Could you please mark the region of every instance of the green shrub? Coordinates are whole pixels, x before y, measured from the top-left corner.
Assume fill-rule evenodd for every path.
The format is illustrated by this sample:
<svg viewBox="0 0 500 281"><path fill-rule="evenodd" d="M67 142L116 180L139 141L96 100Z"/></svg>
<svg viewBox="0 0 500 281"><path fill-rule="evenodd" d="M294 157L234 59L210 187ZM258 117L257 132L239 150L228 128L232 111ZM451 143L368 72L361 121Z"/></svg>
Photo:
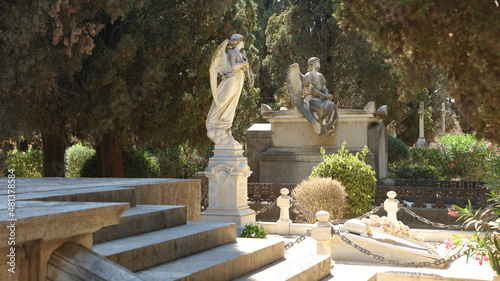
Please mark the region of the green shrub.
<svg viewBox="0 0 500 281"><path fill-rule="evenodd" d="M124 177L129 178L151 178L158 177L159 172L158 170L158 166L150 157L148 152L144 151L137 151L129 147L125 147L122 151L122 157ZM80 172L80 177L98 177L97 164L97 160L95 154L86 161L82 168Z"/></svg>
<svg viewBox="0 0 500 281"><path fill-rule="evenodd" d="M442 175L446 179L451 179L460 178L461 180L478 181L484 181L487 177L487 171L492 154L498 154L498 149L488 141L483 140L479 141L475 139L475 134L460 134L446 135L441 138L438 146L440 162L439 169Z"/></svg>
<svg viewBox="0 0 500 281"><path fill-rule="evenodd" d="M66 150L65 161L66 159L66 177L80 177L80 171L87 160L95 154L95 150L87 145L80 143L78 143L73 145Z"/></svg>
<svg viewBox="0 0 500 281"><path fill-rule="evenodd" d="M438 167L440 160L441 162L439 155L439 150L436 148L413 148L409 150L409 156L407 160L408 160L413 164L429 164Z"/></svg>
<svg viewBox="0 0 500 281"><path fill-rule="evenodd" d="M255 224L249 224L245 225L239 237L246 238L256 238L265 239L267 236L267 234L262 226Z"/></svg>
<svg viewBox="0 0 500 281"><path fill-rule="evenodd" d="M334 220L343 218L346 206L346 199L347 195L344 188L339 181L329 178L313 177L302 181L293 191L292 195L296 203L313 214L316 214L317 212L322 210L330 213L330 219ZM315 219L305 215L301 215L300 218L305 220L308 223L315 223Z"/></svg>
<svg viewBox="0 0 500 281"><path fill-rule="evenodd" d="M93 178L98 177L97 164L97 159L95 155L96 154L94 154L84 162L80 171L80 177L91 177Z"/></svg>
<svg viewBox="0 0 500 281"><path fill-rule="evenodd" d="M500 180L498 175L500 171L498 158L500 153L498 147L487 141L475 139L475 134L460 134L446 135L441 138L437 148L431 148L423 149L415 148L411 149L407 160L394 163L389 166L391 177L395 177L415 179L432 179L447 180L457 179L471 181L486 181L494 188L500 186Z"/></svg>
<svg viewBox="0 0 500 281"><path fill-rule="evenodd" d="M497 150L489 156L487 160L488 161L488 165L486 167L486 171L485 180L490 188L496 192L500 192L500 153L498 149L494 149Z"/></svg>
<svg viewBox="0 0 500 281"><path fill-rule="evenodd" d="M440 179L438 170L436 167L426 164L410 164L405 162L400 164L396 168L391 175L392 178L405 179L417 179L436 180Z"/></svg>
<svg viewBox="0 0 500 281"><path fill-rule="evenodd" d="M364 148L361 154L357 153L354 155L350 154L345 148L346 142L344 142L338 154L326 155L322 147L321 152L325 161L313 168L311 177L326 177L338 180L344 186L348 196L346 217L349 218L359 216L372 209L373 198L375 194L376 184L376 179L371 167L364 162L365 157L368 153L368 147Z"/></svg>
<svg viewBox="0 0 500 281"><path fill-rule="evenodd" d="M41 147L33 149L31 148L26 151L21 151L15 150L8 153L7 159L8 165L8 169L14 169L16 177L41 177L43 172L43 153Z"/></svg>
<svg viewBox="0 0 500 281"><path fill-rule="evenodd" d="M409 150L402 140L396 138L390 135L388 137L388 162L391 163L398 161L406 160L409 156Z"/></svg>
<svg viewBox="0 0 500 281"><path fill-rule="evenodd" d="M203 151L190 146L188 142L177 146L170 146L165 149L155 149L147 146L142 149L148 152L153 158L154 163L159 167L159 177L164 178L188 178L195 174L198 171L204 170L208 164L208 160L211 155L211 148L209 147Z"/></svg>
<svg viewBox="0 0 500 281"><path fill-rule="evenodd" d="M127 178L151 178L158 177L159 171L158 166L151 158L148 152L140 150L136 150L130 147L127 147L123 149L122 155L123 159L123 164L124 176Z"/></svg>

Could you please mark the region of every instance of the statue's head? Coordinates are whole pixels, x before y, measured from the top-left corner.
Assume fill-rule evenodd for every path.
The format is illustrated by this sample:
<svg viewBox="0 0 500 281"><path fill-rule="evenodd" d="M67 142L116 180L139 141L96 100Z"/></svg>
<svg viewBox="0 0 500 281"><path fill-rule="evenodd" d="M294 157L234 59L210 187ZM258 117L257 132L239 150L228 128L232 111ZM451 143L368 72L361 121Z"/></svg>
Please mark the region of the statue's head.
<svg viewBox="0 0 500 281"><path fill-rule="evenodd" d="M233 34L230 38L228 44L232 50L233 49L239 44L239 43L243 41L243 36L239 34Z"/></svg>
<svg viewBox="0 0 500 281"><path fill-rule="evenodd" d="M320 60L320 59L316 57L311 57L308 61L308 66L309 64L308 71L311 71L315 62L318 62L319 64Z"/></svg>

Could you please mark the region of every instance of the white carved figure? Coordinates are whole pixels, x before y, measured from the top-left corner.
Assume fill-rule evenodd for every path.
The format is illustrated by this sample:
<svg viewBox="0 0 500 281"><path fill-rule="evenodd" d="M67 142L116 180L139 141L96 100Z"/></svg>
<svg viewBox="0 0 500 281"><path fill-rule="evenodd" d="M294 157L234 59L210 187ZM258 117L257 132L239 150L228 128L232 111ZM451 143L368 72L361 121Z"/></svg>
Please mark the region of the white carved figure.
<svg viewBox="0 0 500 281"><path fill-rule="evenodd" d="M243 36L239 34L235 34L220 44L212 58L210 68L210 81L211 89L214 100L206 121L207 135L215 144L239 144L232 136L231 129L239 99L244 83L245 75L248 74L249 82L252 87L253 85L254 77L248 62L244 48ZM217 83L218 74L222 79L218 85Z"/></svg>
<svg viewBox="0 0 500 281"><path fill-rule="evenodd" d="M334 132L334 125L337 120L337 106L332 102L333 95L329 94L326 85L326 80L324 76L318 72L320 65L320 59L313 57L308 60L309 69L305 76L301 74L298 63L292 64L289 68L287 78L287 89L290 96L294 102L297 108L301 113L313 126L315 132L319 135L333 136Z"/></svg>
<svg viewBox="0 0 500 281"><path fill-rule="evenodd" d="M372 215L368 218L362 219L362 223L363 222L375 232L387 234L395 236L401 238L407 237L416 240L421 241L422 239L417 237L416 233L413 231L411 231L409 227L405 225L400 221L395 220L391 220L384 216L380 217L376 215Z"/></svg>

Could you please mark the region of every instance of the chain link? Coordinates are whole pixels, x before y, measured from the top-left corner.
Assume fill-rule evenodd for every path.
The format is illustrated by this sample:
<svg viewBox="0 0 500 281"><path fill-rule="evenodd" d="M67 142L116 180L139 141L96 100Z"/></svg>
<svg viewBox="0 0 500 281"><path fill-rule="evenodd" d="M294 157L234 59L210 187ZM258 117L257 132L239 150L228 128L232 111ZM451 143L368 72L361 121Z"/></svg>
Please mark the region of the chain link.
<svg viewBox="0 0 500 281"><path fill-rule="evenodd" d="M307 233L304 234L299 237L294 241L288 243L284 245L285 251L289 249L295 245L296 244L300 243L306 239L306 235L307 236L311 234L311 230L307 230Z"/></svg>
<svg viewBox="0 0 500 281"><path fill-rule="evenodd" d="M342 240L347 244L353 247L362 253L370 256L375 260L383 262L388 263L394 266L405 267L428 267L441 265L446 263L450 261L454 261L459 258L465 255L467 251L460 252L453 255L447 258L443 258L436 260L433 262L402 262L390 259L387 259L382 256L375 254L368 250L358 245L344 235L338 230L333 230L335 234L339 235Z"/></svg>
<svg viewBox="0 0 500 281"><path fill-rule="evenodd" d="M306 214L312 218L316 219L316 216L307 210L305 209L293 200L291 200L292 204L290 205L297 207L299 210L300 211Z"/></svg>
<svg viewBox="0 0 500 281"><path fill-rule="evenodd" d="M276 201L274 201L274 202L263 208L255 212L256 215L260 215L258 214L265 212L271 208L272 206L276 205Z"/></svg>
<svg viewBox="0 0 500 281"><path fill-rule="evenodd" d="M433 222L428 219L427 219L416 214L416 213L405 207L401 207L401 209L402 209L408 213L411 216L419 220L420 221L433 226L435 227L449 229L462 229L462 226L460 225L448 225L441 223Z"/></svg>

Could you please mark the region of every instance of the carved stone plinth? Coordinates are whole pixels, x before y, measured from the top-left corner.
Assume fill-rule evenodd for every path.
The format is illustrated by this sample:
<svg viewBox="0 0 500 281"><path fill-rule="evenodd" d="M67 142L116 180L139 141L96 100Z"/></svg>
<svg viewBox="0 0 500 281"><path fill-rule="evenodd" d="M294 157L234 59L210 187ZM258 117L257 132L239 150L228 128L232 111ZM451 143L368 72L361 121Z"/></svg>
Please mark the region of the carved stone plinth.
<svg viewBox="0 0 500 281"><path fill-rule="evenodd" d="M230 222L235 223L239 228L248 223L256 222L255 213L247 204L247 180L251 173L249 166L247 164L247 158L243 156L243 150L240 144L229 144L227 145L216 145L214 151L214 156L209 160L209 164L205 172L205 176L209 179L209 208L201 214L201 221L206 222Z"/></svg>

